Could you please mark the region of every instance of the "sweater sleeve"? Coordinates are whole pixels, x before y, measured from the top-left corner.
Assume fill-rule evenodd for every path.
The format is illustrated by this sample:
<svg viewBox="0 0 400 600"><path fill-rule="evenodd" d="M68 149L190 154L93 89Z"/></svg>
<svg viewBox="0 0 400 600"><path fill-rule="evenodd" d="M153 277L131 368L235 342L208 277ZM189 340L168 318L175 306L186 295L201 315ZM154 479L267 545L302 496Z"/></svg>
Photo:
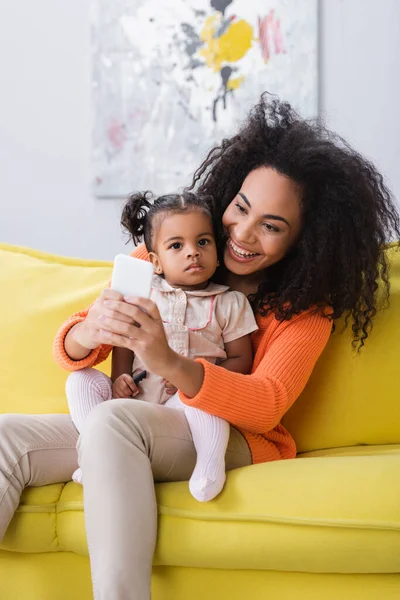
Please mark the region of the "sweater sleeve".
<svg viewBox="0 0 400 600"><path fill-rule="evenodd" d="M78 312L72 315L60 328L57 332L53 344L53 356L56 363L62 368L68 371L74 371L89 367L92 367L104 361L112 350L112 346L106 345L101 345L90 352L88 356L81 360L75 361L69 357L65 350L64 342L67 334L73 326L85 320L90 307L89 308ZM143 243L135 248L130 256L144 260L148 260L148 253Z"/></svg>
<svg viewBox="0 0 400 600"><path fill-rule="evenodd" d="M245 375L229 371L220 366L214 365L203 359L197 359L204 367L204 378L202 386L196 397L190 398L180 392L181 399L186 404L222 418L235 426L252 433L263 433L276 427L290 407L298 397L304 388L320 355L325 347L330 335L332 326L331 321L319 314L307 312L293 318L289 321L280 323L273 334L258 365L251 375ZM263 340L261 340L259 351L263 349Z"/></svg>

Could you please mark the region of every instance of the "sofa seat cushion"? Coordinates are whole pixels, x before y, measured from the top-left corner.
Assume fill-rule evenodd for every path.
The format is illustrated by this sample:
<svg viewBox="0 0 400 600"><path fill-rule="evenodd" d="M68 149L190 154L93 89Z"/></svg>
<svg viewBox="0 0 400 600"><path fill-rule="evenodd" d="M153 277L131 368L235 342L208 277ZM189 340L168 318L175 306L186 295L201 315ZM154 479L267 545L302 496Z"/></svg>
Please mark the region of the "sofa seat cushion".
<svg viewBox="0 0 400 600"><path fill-rule="evenodd" d="M54 484L45 486L26 488L22 495L20 504L2 542L0 540L0 549L6 549L14 551L27 553L46 552L54 552L59 550L59 545L57 533L57 509L65 484Z"/></svg>
<svg viewBox="0 0 400 600"><path fill-rule="evenodd" d="M155 559L156 565L229 569L243 569L327 573L400 573L400 446L388 452L377 447L372 455L360 447L359 455L308 457L251 466L229 473L226 488L217 500L201 505L190 496L186 482L156 485L159 513L159 536ZM87 555L83 513L82 488L71 482L65 485L54 485L25 491L20 506L0 548L18 552L43 552L66 551Z"/></svg>

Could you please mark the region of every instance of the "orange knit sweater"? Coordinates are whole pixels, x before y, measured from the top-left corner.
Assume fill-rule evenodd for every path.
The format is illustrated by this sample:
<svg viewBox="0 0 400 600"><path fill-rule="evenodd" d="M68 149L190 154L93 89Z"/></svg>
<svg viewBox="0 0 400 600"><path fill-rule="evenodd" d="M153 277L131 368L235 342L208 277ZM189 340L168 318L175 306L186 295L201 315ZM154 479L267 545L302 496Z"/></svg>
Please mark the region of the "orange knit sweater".
<svg viewBox="0 0 400 600"><path fill-rule="evenodd" d="M256 317L259 328L252 336L254 358L252 374L245 375L229 371L220 366L214 365L203 359L197 359L203 364L205 375L201 389L195 397L189 398L181 393L181 399L186 404L223 418L240 430L248 442L254 463L291 458L296 456L296 447L293 439L280 423L282 417L298 397L308 381L312 371L330 336L332 324L328 319L311 311L306 311L288 321L280 322L271 314L265 317ZM103 345L95 349L83 360L73 362L65 352L64 343L65 336L72 327L86 318L88 309L75 314L65 322L56 334L53 350L56 363L68 371L94 366L104 361L112 350L111 346ZM147 259L147 252L142 244L132 253L136 258Z"/></svg>

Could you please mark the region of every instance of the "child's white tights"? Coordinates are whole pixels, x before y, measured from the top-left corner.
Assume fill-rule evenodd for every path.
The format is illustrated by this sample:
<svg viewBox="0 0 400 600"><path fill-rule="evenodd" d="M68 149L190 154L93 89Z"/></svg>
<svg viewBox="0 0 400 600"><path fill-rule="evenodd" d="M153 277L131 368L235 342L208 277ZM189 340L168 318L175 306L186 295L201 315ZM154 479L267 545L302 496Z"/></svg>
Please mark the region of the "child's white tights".
<svg viewBox="0 0 400 600"><path fill-rule="evenodd" d="M230 433L230 426L226 421L197 409L185 406L180 400L177 393L167 401L166 406L184 411L190 427L194 444L197 452L197 462L189 483L191 494L198 500L203 502L213 499L221 492L225 482L225 455ZM79 431L81 431L87 416L92 409L97 405L112 398L112 383L110 378L95 369L82 369L71 374L67 380L66 387L67 400L73 423ZM82 484L82 469L77 469L73 475L73 480Z"/></svg>
<svg viewBox="0 0 400 600"><path fill-rule="evenodd" d="M66 384L66 393L68 405L72 420L78 431L81 432L85 421L90 411L99 404L112 398L112 382L110 378L96 369L86 368L71 374L68 378ZM80 468L73 473L72 477L73 481L82 484L82 472Z"/></svg>
<svg viewBox="0 0 400 600"><path fill-rule="evenodd" d="M222 490L226 479L225 466L225 456L230 434L230 427L227 421L194 408L186 406L181 401L177 393L166 402L166 406L183 410L188 422L197 454L197 460L195 468L189 482L190 493L198 500L204 502L215 498Z"/></svg>

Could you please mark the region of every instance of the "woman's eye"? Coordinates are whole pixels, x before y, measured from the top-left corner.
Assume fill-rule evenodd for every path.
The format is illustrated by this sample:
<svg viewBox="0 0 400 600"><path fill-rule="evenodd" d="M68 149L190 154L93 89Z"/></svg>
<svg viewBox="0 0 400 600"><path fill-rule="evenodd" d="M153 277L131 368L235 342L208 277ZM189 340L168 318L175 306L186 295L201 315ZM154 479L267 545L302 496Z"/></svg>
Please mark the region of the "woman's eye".
<svg viewBox="0 0 400 600"><path fill-rule="evenodd" d="M210 243L210 240L206 239L201 239L201 241L200 239L198 243L199 245L200 246L205 246Z"/></svg>
<svg viewBox="0 0 400 600"><path fill-rule="evenodd" d="M178 250L182 247L182 244L177 242L173 244L170 247L171 249Z"/></svg>
<svg viewBox="0 0 400 600"><path fill-rule="evenodd" d="M269 223L265 223L264 226L266 230L270 232L274 232L275 233L280 231L277 227Z"/></svg>
<svg viewBox="0 0 400 600"><path fill-rule="evenodd" d="M246 213L246 210L241 204L237 203L235 205L240 213L242 213L242 214Z"/></svg>

